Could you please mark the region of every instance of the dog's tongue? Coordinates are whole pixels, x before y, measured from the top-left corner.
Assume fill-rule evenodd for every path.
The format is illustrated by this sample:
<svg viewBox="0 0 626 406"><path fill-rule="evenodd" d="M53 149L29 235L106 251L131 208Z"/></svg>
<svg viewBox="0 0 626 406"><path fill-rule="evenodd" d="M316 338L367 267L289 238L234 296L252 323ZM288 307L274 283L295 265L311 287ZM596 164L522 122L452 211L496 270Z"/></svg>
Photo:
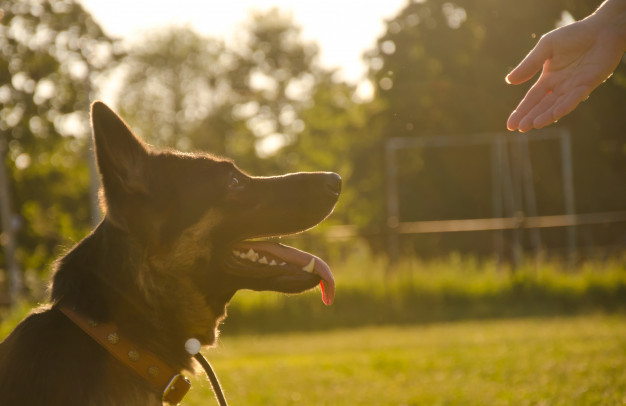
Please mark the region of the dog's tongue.
<svg viewBox="0 0 626 406"><path fill-rule="evenodd" d="M326 263L319 258L315 257L316 258L315 265L315 271L322 279L320 285L322 292L322 298L325 305L330 306L334 302L335 292L335 282L333 276L329 267Z"/></svg>
<svg viewBox="0 0 626 406"><path fill-rule="evenodd" d="M317 257L313 257L315 258L315 265L314 272L318 274L322 279L320 283L322 294L322 299L325 305L330 306L334 302L335 290L335 284L333 276L329 267L326 263Z"/></svg>
<svg viewBox="0 0 626 406"><path fill-rule="evenodd" d="M305 267L311 263L312 259L314 259L314 265L313 272L317 274L322 279L320 283L322 293L322 297L324 304L329 306L333 303L335 294L335 282L331 271L328 265L318 257L306 252L280 244L271 244L274 248L272 251L289 263L303 267Z"/></svg>
<svg viewBox="0 0 626 406"><path fill-rule="evenodd" d="M300 267L305 268L313 263L313 269L307 270L314 272L322 279L320 283L322 294L323 303L329 306L333 303L335 294L335 282L331 271L328 265L318 257L306 252L282 244L267 242L244 243L239 245L243 248L247 247L266 252L280 258L289 263Z"/></svg>

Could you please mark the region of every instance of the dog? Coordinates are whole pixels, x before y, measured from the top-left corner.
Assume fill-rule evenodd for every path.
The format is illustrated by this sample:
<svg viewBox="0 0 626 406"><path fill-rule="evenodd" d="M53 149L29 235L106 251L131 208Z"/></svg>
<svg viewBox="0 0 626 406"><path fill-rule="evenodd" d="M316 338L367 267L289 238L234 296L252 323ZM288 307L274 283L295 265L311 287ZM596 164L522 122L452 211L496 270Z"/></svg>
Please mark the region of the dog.
<svg viewBox="0 0 626 406"><path fill-rule="evenodd" d="M0 406L125 406L175 404L181 399L166 397L189 383L179 372L194 370L193 354L202 346L214 346L218 326L226 315L226 305L239 289L300 293L321 284L324 303L332 304L335 288L332 274L324 261L308 253L270 241L266 238L298 233L313 227L333 212L341 190L341 177L331 172L296 173L272 177L253 177L238 169L232 161L203 153L184 153L150 147L137 137L120 117L103 102L94 102L90 108L96 158L102 186L100 195L105 217L93 231L56 262L50 288L50 303L27 316L0 345Z"/></svg>

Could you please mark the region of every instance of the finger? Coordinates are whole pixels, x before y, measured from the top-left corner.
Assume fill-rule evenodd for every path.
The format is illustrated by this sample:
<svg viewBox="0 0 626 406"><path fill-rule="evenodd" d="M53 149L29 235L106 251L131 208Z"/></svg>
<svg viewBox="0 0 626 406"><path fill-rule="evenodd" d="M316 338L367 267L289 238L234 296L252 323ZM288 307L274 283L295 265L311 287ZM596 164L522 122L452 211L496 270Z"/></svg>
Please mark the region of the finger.
<svg viewBox="0 0 626 406"><path fill-rule="evenodd" d="M579 103L583 101L588 97L589 91L587 87L578 87L559 97L551 108L540 114L533 120L533 127L538 129L544 127L557 121L575 109Z"/></svg>
<svg viewBox="0 0 626 406"><path fill-rule="evenodd" d="M567 94L563 97L555 108L554 114L557 120L573 111L580 103L586 100L589 96L592 90L592 88L588 86L580 86L573 89Z"/></svg>
<svg viewBox="0 0 626 406"><path fill-rule="evenodd" d="M547 115L551 115L555 104L557 101L557 97L554 93L546 94L544 98L532 108L520 122L518 128L520 131L525 132L535 127L535 122L538 116L545 114Z"/></svg>
<svg viewBox="0 0 626 406"><path fill-rule="evenodd" d="M555 115L555 106L553 105L548 109L535 117L530 126L530 128L535 128L537 129L542 128L557 121L559 119Z"/></svg>
<svg viewBox="0 0 626 406"><path fill-rule="evenodd" d="M512 70L506 77L505 79L507 83L516 85L525 82L533 77L542 67L545 61L551 57L551 49L544 40L540 40L537 44L526 56L517 67Z"/></svg>
<svg viewBox="0 0 626 406"><path fill-rule="evenodd" d="M519 123L524 116L519 112L516 110L514 110L507 120L507 129L510 131L514 131L519 128Z"/></svg>
<svg viewBox="0 0 626 406"><path fill-rule="evenodd" d="M539 103L551 92L551 88L545 83L547 82L541 76L538 81L531 87L517 107L510 116L507 122L507 128L512 131L518 128L520 121Z"/></svg>

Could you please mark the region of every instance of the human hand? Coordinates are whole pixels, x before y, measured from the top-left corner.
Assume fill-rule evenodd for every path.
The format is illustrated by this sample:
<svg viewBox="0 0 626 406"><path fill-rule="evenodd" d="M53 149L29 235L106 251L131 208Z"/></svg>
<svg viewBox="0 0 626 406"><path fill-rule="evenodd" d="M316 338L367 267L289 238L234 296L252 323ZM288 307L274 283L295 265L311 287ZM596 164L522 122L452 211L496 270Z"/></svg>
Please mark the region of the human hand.
<svg viewBox="0 0 626 406"><path fill-rule="evenodd" d="M582 101L586 100L591 92L611 75L619 63L624 51L624 39L605 25L588 18L552 31L544 35L537 44L518 66L507 75L506 81L511 84L518 84L528 81L542 68L542 74L507 120L508 129L523 132L544 127L556 121L572 111Z"/></svg>

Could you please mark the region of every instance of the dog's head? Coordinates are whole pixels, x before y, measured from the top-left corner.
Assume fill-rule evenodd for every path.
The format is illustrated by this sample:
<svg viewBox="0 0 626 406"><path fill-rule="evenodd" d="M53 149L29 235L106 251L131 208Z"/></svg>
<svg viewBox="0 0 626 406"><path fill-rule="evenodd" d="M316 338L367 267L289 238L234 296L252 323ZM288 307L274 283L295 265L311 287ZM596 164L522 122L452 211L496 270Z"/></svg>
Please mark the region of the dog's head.
<svg viewBox="0 0 626 406"><path fill-rule="evenodd" d="M120 117L100 101L92 105L92 118L97 160L103 186L103 200L106 212L106 221L129 236L137 263L133 278L148 301L163 306L193 308L188 334L200 338L206 344L213 340L213 329L224 314L226 304L238 289L267 290L290 293L302 292L321 283L326 305L332 303L334 295L334 282L328 266L320 259L310 254L279 244L252 239L297 233L315 226L331 213L337 201L341 187L341 178L333 173L297 173L274 177L253 177L242 172L231 161L204 154L186 154L173 151L156 151L138 139Z"/></svg>

